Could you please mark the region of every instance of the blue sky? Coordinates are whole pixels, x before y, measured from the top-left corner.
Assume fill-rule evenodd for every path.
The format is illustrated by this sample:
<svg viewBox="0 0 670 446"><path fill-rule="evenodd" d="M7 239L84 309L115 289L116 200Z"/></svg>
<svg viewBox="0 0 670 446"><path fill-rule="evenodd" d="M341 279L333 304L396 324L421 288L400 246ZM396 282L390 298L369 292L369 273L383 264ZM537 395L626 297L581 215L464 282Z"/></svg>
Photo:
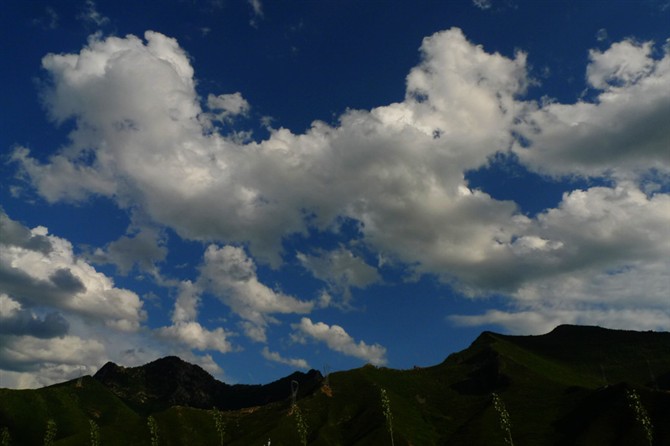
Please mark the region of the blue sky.
<svg viewBox="0 0 670 446"><path fill-rule="evenodd" d="M428 1L335 1L199 0L134 2L77 0L57 2L9 0L0 7L3 91L0 148L0 387L36 387L94 372L108 360L132 367L166 355L179 355L229 382L266 383L300 369L343 370L369 363L396 368L433 365L468 345L483 329L518 334L543 334L562 322L644 330L668 330L670 311L670 5L666 0L569 2L498 0Z"/></svg>

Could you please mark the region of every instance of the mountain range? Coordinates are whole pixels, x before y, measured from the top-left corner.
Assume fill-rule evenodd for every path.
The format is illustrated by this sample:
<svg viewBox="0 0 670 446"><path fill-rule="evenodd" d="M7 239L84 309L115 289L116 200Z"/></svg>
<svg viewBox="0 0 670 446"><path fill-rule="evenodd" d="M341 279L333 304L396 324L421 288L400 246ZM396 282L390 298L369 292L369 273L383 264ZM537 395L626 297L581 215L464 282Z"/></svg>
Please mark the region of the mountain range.
<svg viewBox="0 0 670 446"><path fill-rule="evenodd" d="M148 414L174 406L183 406L202 409L235 410L278 402L286 398L292 382L297 383L298 396L303 396L314 391L320 384L323 377L317 370L311 370L307 373L296 372L286 377L266 385L230 385L217 380L199 366L188 363L175 356L167 356L140 367L127 368L108 362L92 377L100 382L131 407L140 412Z"/></svg>
<svg viewBox="0 0 670 446"><path fill-rule="evenodd" d="M452 354L435 366L402 370L367 365L357 369L323 375L317 371L297 372L267 385L231 385L218 381L200 367L174 357L162 358L140 367L124 367L108 362L94 375L34 390L0 389L0 445L74 445L81 445L327 445L416 445L670 445L670 333L613 330L596 327L563 325L542 336L514 336L484 332L465 350Z"/></svg>

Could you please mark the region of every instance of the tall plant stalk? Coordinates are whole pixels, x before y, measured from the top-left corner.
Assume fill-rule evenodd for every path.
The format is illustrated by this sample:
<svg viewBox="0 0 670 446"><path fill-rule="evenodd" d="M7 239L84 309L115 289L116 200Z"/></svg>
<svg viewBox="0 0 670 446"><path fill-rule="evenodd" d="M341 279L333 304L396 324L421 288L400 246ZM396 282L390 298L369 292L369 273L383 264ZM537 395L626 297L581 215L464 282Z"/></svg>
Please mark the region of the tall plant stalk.
<svg viewBox="0 0 670 446"><path fill-rule="evenodd" d="M8 446L10 445L11 437L9 431L10 430L6 427L5 426L0 434L0 446Z"/></svg>
<svg viewBox="0 0 670 446"><path fill-rule="evenodd" d="M45 434L44 439L44 446L52 446L54 442L57 432L57 424L53 419L49 419L47 422Z"/></svg>
<svg viewBox="0 0 670 446"><path fill-rule="evenodd" d="M295 416L296 422L296 427L300 441L301 446L306 446L307 444L308 426L297 403L293 403L291 409L291 413Z"/></svg>
<svg viewBox="0 0 670 446"><path fill-rule="evenodd" d="M498 415L501 429L502 429L505 435L504 437L505 441L508 445L512 446L514 445L511 432L511 422L509 414L503 401L496 393L492 393L492 396L494 407Z"/></svg>
<svg viewBox="0 0 670 446"><path fill-rule="evenodd" d="M211 412L219 438L219 445L222 446L224 445L225 429L225 424L223 420L223 415L218 409L214 408Z"/></svg>
<svg viewBox="0 0 670 446"><path fill-rule="evenodd" d="M653 442L653 426L649 416L645 408L642 404L638 393L634 390L628 391L626 391L626 396L629 406L634 413L636 421L640 424L643 429L649 445L651 446Z"/></svg>
<svg viewBox="0 0 670 446"><path fill-rule="evenodd" d="M95 421L91 419L89 419L90 431L90 445L93 446L100 446L100 434L99 427Z"/></svg>
<svg viewBox="0 0 670 446"><path fill-rule="evenodd" d="M388 431L390 435L391 441L391 445L394 446L393 425L393 419L392 412L390 406L390 401L386 391L384 388L380 388L381 399L381 403L383 411L386 421Z"/></svg>
<svg viewBox="0 0 670 446"><path fill-rule="evenodd" d="M147 424L149 429L151 440L151 446L158 446L159 442L159 435L158 426L154 417L153 416L149 416L147 420Z"/></svg>

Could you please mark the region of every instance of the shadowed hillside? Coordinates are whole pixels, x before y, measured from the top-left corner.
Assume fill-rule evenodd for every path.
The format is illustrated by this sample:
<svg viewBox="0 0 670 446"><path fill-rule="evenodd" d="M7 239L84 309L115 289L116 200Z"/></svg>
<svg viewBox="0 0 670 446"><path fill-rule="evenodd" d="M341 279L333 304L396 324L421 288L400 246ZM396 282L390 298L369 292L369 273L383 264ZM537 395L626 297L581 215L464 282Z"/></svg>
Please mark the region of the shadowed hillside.
<svg viewBox="0 0 670 446"><path fill-rule="evenodd" d="M262 405L285 399L293 380L299 384L300 396L308 393L320 384L322 377L318 371L312 370L307 373L296 372L289 376L266 385L228 385L217 380L197 365L190 364L177 357L172 356L159 359L143 366L131 368L122 367L110 362L105 364L93 377L106 386L117 396L129 405L140 411L149 413L173 406L185 406L204 409L216 408L222 410L233 410Z"/></svg>
<svg viewBox="0 0 670 446"><path fill-rule="evenodd" d="M154 426L154 438L161 445L261 445L272 439L272 446L302 444L299 419L304 427L304 440L311 445L391 445L390 429L385 415L391 414L394 445L503 445L510 435L515 445L650 445L670 445L670 333L609 330L595 327L561 326L542 336L511 336L484 332L465 350L451 355L442 363L432 367L400 370L367 366L322 377L318 372L297 373L268 385L229 385L218 381L202 369L174 357L163 358L141 367L127 368L108 363L94 376L35 390L0 390L0 429L9 434L11 445L42 445L49 419L57 427L54 445L90 445L92 429L98 428L99 444L152 445L151 422ZM291 405L291 381L300 382L296 408ZM501 429L501 411L509 416L508 430ZM387 392L389 406L385 408L381 399L381 388ZM494 407L493 394L497 394L505 409ZM645 430L640 413L650 422Z"/></svg>

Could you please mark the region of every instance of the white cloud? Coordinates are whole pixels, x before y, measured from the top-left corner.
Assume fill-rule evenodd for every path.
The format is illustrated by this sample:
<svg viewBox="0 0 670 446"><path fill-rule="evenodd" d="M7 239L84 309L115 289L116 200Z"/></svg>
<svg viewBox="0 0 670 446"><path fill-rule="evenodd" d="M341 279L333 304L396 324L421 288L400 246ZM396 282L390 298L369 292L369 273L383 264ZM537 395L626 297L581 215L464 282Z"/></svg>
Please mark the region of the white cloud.
<svg viewBox="0 0 670 446"><path fill-rule="evenodd" d="M11 317L20 311L22 307L20 303L12 299L6 294L0 294L0 317Z"/></svg>
<svg viewBox="0 0 670 446"><path fill-rule="evenodd" d="M242 97L241 93L237 92L232 94L222 94L217 96L209 93L207 100L207 106L213 113L212 118L224 122L230 121L234 117L241 115L247 115L250 109L250 105L247 100Z"/></svg>
<svg viewBox="0 0 670 446"><path fill-rule="evenodd" d="M105 347L100 341L93 339L83 339L79 337L69 335L50 339L42 339L30 336L0 336L0 342L4 345L0 352L0 366L2 370L2 385L16 388L37 387L48 385L85 374L94 373L101 364L101 360L105 354Z"/></svg>
<svg viewBox="0 0 670 446"><path fill-rule="evenodd" d="M218 327L212 330L203 327L197 320L202 290L198 285L188 281L182 281L179 285L179 290L172 316L172 325L156 329L157 335L166 340L175 341L190 348L202 351L211 350L225 353L235 350L229 339L234 334L227 331L222 327Z"/></svg>
<svg viewBox="0 0 670 446"><path fill-rule="evenodd" d="M198 312L198 307L200 303L200 295L202 291L198 286L190 281L182 281L179 286L179 291L172 316L172 320L174 323L191 321L196 320Z"/></svg>
<svg viewBox="0 0 670 446"><path fill-rule="evenodd" d="M40 227L33 229L28 236L28 230L2 212L0 216L0 228L9 228L10 237L0 239L0 291L6 294L23 305L44 307L76 314L83 317L93 319L116 329L127 330L136 330L146 317L140 298L133 292L115 287L113 281L103 274L98 272L90 265L74 255L72 245L67 240L48 234L46 228Z"/></svg>
<svg viewBox="0 0 670 446"><path fill-rule="evenodd" d="M566 194L559 206L539 215L537 223L531 228L537 235L516 248L520 258L508 269L507 286L513 311L490 311L482 315L467 316L455 315L453 321L475 325L482 323L497 323L516 333L547 331L560 323L596 324L616 328L665 330L670 312L667 300L667 291L670 287L668 254L670 250L670 196L662 194L648 196L631 183L625 183L614 188L598 187Z"/></svg>
<svg viewBox="0 0 670 446"><path fill-rule="evenodd" d="M265 330L268 324L275 321L270 315L277 313L282 313L286 314L295 313L301 314L310 312L315 304L311 302L301 301L293 297L271 289L259 281L256 275L256 268L253 260L248 257L242 248L230 246L218 247L211 244L206 251L199 281L205 288L218 297L238 315L244 320L243 327L247 335L252 339L263 343L266 338Z"/></svg>
<svg viewBox="0 0 670 446"><path fill-rule="evenodd" d="M596 39L600 42L604 41L608 39L608 33L606 29L605 28L601 28L597 31L596 35Z"/></svg>
<svg viewBox="0 0 670 446"><path fill-rule="evenodd" d="M592 49L589 53L590 63L587 68L586 76L589 83L592 87L603 90L615 87L630 86L644 77L648 76L654 65L654 61L651 57L652 41L639 44L629 40L625 40L614 44L604 52Z"/></svg>
<svg viewBox="0 0 670 446"><path fill-rule="evenodd" d="M46 6L40 16L32 20L32 24L40 27L46 30L53 30L58 28L60 19L59 15L53 7Z"/></svg>
<svg viewBox="0 0 670 446"><path fill-rule="evenodd" d="M125 275L136 265L144 271L150 272L154 270L156 263L162 262L166 257L168 252L164 235L154 228L147 227L140 228L135 232L121 237L117 240L109 243L104 249L100 248L95 249L92 254L88 256L91 261L95 263L110 263L116 265L120 274Z"/></svg>
<svg viewBox="0 0 670 446"><path fill-rule="evenodd" d="M382 365L386 364L386 348L378 344L369 345L362 341L357 342L341 327L337 325L330 326L322 322L313 323L309 318L303 317L299 324L293 324L293 328L297 331L299 336L303 335L318 341L324 342L332 350L364 360L374 365Z"/></svg>
<svg viewBox="0 0 670 446"><path fill-rule="evenodd" d="M161 328L157 330L159 336L179 342L184 344L190 348L202 351L211 350L217 351L221 353L226 353L233 350L231 343L227 340L230 334L220 327L213 330L209 330L205 328L199 323L194 320L189 322L177 322L170 326Z"/></svg>
<svg viewBox="0 0 670 446"><path fill-rule="evenodd" d="M30 150L24 147L17 147L13 152L10 159L20 164L22 171L21 175L28 176L43 197L51 203L61 200L79 201L84 199L91 194L96 194L110 196L114 195L116 187L111 180L100 177L98 172L93 168L85 166L78 166L60 155L52 157L49 165L42 165L30 156Z"/></svg>
<svg viewBox="0 0 670 446"><path fill-rule="evenodd" d="M253 17L250 21L250 26L257 27L259 19L263 18L264 14L263 10L263 6L261 0L248 0L249 5L252 7L253 13Z"/></svg>
<svg viewBox="0 0 670 446"><path fill-rule="evenodd" d="M351 297L350 287L364 288L371 284L377 282L381 279L376 269L368 264L361 258L355 255L346 248L340 247L341 248L328 252L317 252L317 255L312 255L304 254L299 252L296 255L301 264L313 274L317 278L326 282L329 286L332 292L340 294L344 296L346 303Z"/></svg>
<svg viewBox="0 0 670 446"><path fill-rule="evenodd" d="M18 336L28 335L39 338L47 339L65 335L69 330L69 324L61 313L52 311L47 313L42 317L27 309L22 308L22 305L5 294L0 294L0 335L7 334Z"/></svg>
<svg viewBox="0 0 670 446"><path fill-rule="evenodd" d="M258 15L262 16L263 14L263 9L262 4L260 0L248 0L248 2L252 7L255 14Z"/></svg>
<svg viewBox="0 0 670 446"><path fill-rule="evenodd" d="M473 4L477 7L483 10L491 9L492 5L492 0L472 0Z"/></svg>
<svg viewBox="0 0 670 446"><path fill-rule="evenodd" d="M670 171L670 153L667 149L667 142L670 132L670 57L667 49L660 59L652 58L653 48L651 41L640 44L627 40L614 44L604 52L592 50L590 54L591 61L587 69L588 83L597 90L599 96L593 101L582 100L574 104L547 103L530 110L517 130L529 141L530 147L515 146L515 152L522 161L537 171L558 176L576 175L622 179L638 178L651 170L657 170L667 175Z"/></svg>
<svg viewBox="0 0 670 446"><path fill-rule="evenodd" d="M267 360L287 365L294 368L302 369L306 370L310 368L310 367L306 360L297 358L287 358L283 357L277 352L273 352L269 350L267 346L262 349L262 356Z"/></svg>
<svg viewBox="0 0 670 446"><path fill-rule="evenodd" d="M84 9L78 17L79 19L92 24L99 27L108 23L110 18L104 16L97 10L97 6L93 0L86 0L84 5Z"/></svg>
<svg viewBox="0 0 670 446"><path fill-rule="evenodd" d="M4 363L9 362L16 367L20 367L37 361L48 363L61 363L73 365L77 365L88 362L87 359L97 359L104 350L104 346L96 340L86 340L71 336L65 336L60 338L48 339L41 339L25 336L8 345L3 351L0 360Z"/></svg>
<svg viewBox="0 0 670 446"><path fill-rule="evenodd" d="M511 311L489 310L485 313L480 315L453 315L448 318L457 325L472 326L491 324L502 326L508 332L512 334L544 334L561 324L593 325L616 329L649 330L656 330L665 331L670 323L670 313L662 310L629 308L623 309L609 309L593 307L580 307L564 308L541 307L518 311Z"/></svg>

